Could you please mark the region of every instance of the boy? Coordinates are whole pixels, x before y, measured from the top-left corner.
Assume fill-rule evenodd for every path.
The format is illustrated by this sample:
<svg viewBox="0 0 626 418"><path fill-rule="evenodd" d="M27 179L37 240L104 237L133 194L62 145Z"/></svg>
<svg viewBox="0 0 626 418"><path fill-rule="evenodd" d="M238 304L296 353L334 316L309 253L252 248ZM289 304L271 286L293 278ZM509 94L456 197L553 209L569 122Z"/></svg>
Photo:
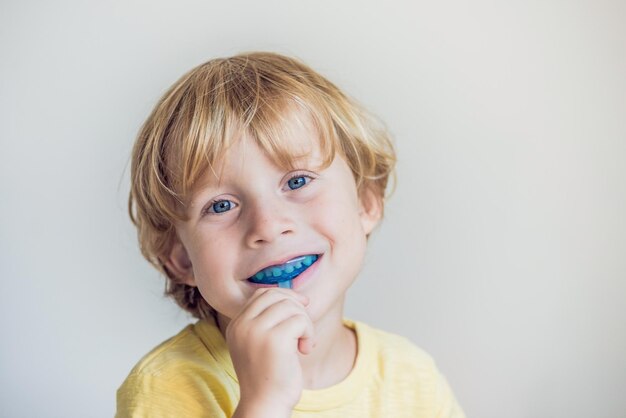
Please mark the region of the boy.
<svg viewBox="0 0 626 418"><path fill-rule="evenodd" d="M387 133L363 110L327 80L299 61L273 53L251 53L207 62L186 74L165 94L143 126L133 150L129 211L138 231L142 254L167 276L166 293L199 320L151 351L138 363L117 392L118 416L245 417L464 417L449 388L428 355L403 338L343 318L344 295L361 268L368 236L382 219L385 188L395 163L395 154Z"/></svg>

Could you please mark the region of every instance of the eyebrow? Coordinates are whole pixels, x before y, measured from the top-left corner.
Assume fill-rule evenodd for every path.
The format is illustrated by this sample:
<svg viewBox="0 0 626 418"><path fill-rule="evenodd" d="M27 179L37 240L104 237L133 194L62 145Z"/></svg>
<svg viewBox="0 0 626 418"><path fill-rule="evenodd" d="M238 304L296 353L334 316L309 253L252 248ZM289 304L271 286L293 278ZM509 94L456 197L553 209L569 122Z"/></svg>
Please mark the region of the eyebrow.
<svg viewBox="0 0 626 418"><path fill-rule="evenodd" d="M189 207L191 210L198 206L202 206L204 200L207 200L202 196L204 195L212 193L213 190L216 190L220 187L212 183L208 183L200 188L194 193L191 195Z"/></svg>

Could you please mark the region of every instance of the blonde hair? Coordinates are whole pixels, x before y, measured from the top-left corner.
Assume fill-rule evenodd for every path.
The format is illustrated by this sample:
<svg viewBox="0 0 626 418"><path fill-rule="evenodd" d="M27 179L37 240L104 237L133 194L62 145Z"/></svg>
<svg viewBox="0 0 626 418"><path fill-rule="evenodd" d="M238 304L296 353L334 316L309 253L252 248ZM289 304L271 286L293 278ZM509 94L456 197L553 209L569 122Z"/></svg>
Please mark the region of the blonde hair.
<svg viewBox="0 0 626 418"><path fill-rule="evenodd" d="M253 138L276 165L290 168L295 157L288 144L282 141L287 111L295 106L306 111L318 132L325 166L330 165L337 151L344 157L354 176L360 198L365 191L373 192L383 205L389 176L393 173L395 181L395 152L389 135L380 121L344 94L332 83L298 60L274 53L256 52L211 60L187 72L163 95L141 128L132 151L131 166L131 187L128 210L132 221L138 230L138 238L142 255L167 277L165 291L177 304L197 318L204 318L215 313L196 288L183 283L162 263L176 239L175 221L187 221L185 209L199 179L207 169L212 170L230 144L246 132Z"/></svg>

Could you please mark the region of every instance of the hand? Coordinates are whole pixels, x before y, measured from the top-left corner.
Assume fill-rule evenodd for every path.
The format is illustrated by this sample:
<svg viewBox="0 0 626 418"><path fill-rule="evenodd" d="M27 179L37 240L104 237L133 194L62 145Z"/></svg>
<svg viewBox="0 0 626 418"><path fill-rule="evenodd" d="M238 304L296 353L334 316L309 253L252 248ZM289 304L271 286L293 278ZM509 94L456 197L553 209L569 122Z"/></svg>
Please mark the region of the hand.
<svg viewBox="0 0 626 418"><path fill-rule="evenodd" d="M258 413L262 409L267 412L289 416L300 398L303 387L302 371L297 352L307 354L311 352L314 329L313 324L305 308L308 303L308 298L289 289L277 288L259 288L248 301L240 313L230 321L225 332L226 340L239 381L241 397L238 409L244 406L250 411L252 404Z"/></svg>

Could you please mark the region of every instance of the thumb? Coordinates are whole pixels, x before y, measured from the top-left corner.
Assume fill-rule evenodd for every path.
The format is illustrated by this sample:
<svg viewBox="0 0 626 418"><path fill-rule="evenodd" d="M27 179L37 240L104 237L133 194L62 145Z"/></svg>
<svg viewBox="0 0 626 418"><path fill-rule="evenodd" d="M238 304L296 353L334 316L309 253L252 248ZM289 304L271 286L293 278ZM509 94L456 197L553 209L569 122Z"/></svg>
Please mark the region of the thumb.
<svg viewBox="0 0 626 418"><path fill-rule="evenodd" d="M305 355L310 354L316 346L314 335L314 330L313 326L310 321L306 328L304 333L298 340L298 348L299 352Z"/></svg>
<svg viewBox="0 0 626 418"><path fill-rule="evenodd" d="M315 346L316 345L312 338L309 338L303 337L298 340L298 348L299 352L305 355L310 354Z"/></svg>

